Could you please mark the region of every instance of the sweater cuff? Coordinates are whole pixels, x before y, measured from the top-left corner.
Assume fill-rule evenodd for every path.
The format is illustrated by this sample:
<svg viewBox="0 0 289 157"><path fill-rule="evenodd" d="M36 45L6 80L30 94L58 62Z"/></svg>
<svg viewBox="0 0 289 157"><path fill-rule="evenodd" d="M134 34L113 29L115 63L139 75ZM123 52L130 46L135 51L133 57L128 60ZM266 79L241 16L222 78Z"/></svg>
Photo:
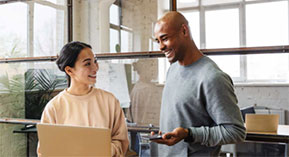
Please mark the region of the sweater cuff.
<svg viewBox="0 0 289 157"><path fill-rule="evenodd" d="M184 140L184 142L189 142L187 143L193 142L194 139L193 136L191 128L185 128L188 129L188 135Z"/></svg>
<svg viewBox="0 0 289 157"><path fill-rule="evenodd" d="M204 136L203 134L204 130L203 127L191 127L186 129L190 130L189 131L189 134L187 138L184 140L185 142L196 143L202 142L203 136Z"/></svg>

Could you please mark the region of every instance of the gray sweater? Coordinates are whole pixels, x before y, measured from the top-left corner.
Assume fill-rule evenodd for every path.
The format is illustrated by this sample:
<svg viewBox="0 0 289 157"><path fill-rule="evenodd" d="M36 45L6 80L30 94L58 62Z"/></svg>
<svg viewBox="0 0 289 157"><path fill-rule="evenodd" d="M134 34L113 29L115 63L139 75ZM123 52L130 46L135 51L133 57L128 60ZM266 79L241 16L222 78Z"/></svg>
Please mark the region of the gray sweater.
<svg viewBox="0 0 289 157"><path fill-rule="evenodd" d="M158 152L159 156L217 156L220 150L222 144L236 143L244 140L245 136L245 130L238 105L231 78L226 73L222 72L212 60L205 56L188 66L182 66L177 62L172 64L168 72L165 86L163 92L160 120L160 130L164 132L170 132L178 127L189 128L191 132L190 134L189 141L181 141L174 146L158 145Z"/></svg>

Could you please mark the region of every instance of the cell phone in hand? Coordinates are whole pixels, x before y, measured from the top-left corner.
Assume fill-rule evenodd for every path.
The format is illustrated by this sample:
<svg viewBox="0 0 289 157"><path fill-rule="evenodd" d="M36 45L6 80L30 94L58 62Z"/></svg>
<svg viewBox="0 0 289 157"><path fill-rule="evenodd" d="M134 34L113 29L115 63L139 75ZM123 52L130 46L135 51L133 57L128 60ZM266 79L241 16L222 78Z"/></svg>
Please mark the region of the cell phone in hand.
<svg viewBox="0 0 289 157"><path fill-rule="evenodd" d="M149 140L153 140L162 139L162 135L156 134L152 135L150 135L148 136Z"/></svg>
<svg viewBox="0 0 289 157"><path fill-rule="evenodd" d="M141 136L146 139L153 140L162 139L162 135L156 134L153 135Z"/></svg>

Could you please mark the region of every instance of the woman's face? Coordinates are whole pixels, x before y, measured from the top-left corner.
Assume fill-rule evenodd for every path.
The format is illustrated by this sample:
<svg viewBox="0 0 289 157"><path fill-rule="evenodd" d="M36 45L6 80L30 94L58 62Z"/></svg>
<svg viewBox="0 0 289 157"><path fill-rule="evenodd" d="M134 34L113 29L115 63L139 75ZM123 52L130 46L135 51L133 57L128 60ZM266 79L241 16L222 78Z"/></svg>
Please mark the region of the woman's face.
<svg viewBox="0 0 289 157"><path fill-rule="evenodd" d="M70 77L71 77L72 84L81 85L92 85L96 83L96 75L99 68L97 61L94 57L92 50L89 48L84 48L80 53L77 58L75 65L72 69L71 67L71 73Z"/></svg>

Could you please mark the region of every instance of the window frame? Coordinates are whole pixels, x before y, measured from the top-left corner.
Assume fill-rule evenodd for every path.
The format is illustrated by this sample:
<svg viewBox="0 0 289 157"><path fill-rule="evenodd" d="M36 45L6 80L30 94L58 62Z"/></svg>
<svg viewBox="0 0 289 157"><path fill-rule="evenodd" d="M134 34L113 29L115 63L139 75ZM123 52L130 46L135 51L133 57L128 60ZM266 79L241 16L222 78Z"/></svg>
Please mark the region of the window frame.
<svg viewBox="0 0 289 157"><path fill-rule="evenodd" d="M194 7L178 8L178 11L183 12L199 12L200 34L200 48L203 49L206 47L206 33L205 24L206 26L205 17L205 12L208 11L212 11L228 9L238 9L239 11L239 43L240 47L245 47L246 45L246 5L251 4L256 4L265 3L276 2L287 1L288 3L288 15L289 13L289 1L287 0L267 0L249 1L243 0L239 2L235 2L222 4L217 4L205 6L202 5L202 0L199 0L199 6ZM275 80L269 79L262 80L256 79L252 80L248 80L247 73L248 73L247 64L247 56L245 55L240 55L240 77L232 77L235 83L242 83L263 82L281 82L285 80L279 79ZM288 34L288 39L289 37L289 32ZM289 63L289 59L288 57L288 61ZM289 19L288 22L289 24Z"/></svg>
<svg viewBox="0 0 289 157"><path fill-rule="evenodd" d="M68 27L64 27L64 37L69 41L73 40L72 39L72 0L66 0L66 4L65 5L61 5L53 3L48 1L30 0L2 0L4 1L0 1L0 5L10 4L11 3L22 2L26 4L27 6L27 54L25 55L29 56L29 58L34 57L34 10L35 4L37 4L45 6L58 10L63 10L65 19L64 24Z"/></svg>
<svg viewBox="0 0 289 157"><path fill-rule="evenodd" d="M131 34L133 38L133 30L130 28L126 27L122 25L122 13L121 4L121 0L117 0L117 1L112 4L112 5L116 5L118 8L119 15L118 19L119 21L119 25L118 25L111 23L110 24L110 29L113 29L117 31L118 33L118 43L120 47L120 51L122 49L121 44L122 46L121 41L122 43L121 38L121 31L125 31ZM133 39L132 40L133 42Z"/></svg>
<svg viewBox="0 0 289 157"><path fill-rule="evenodd" d="M241 58L240 64L246 68L240 68L241 70L240 72L243 77L236 81L244 84L248 81L244 78L247 78L246 73L247 75L246 66L246 56L243 54L254 54L279 53L289 53L289 45L285 45L283 46L256 47L235 48L221 49L217 50L211 49L200 49L204 54L209 55L234 55L239 54ZM131 58L135 58L158 57L163 57L165 56L158 51L149 51L145 52L133 52L127 53L109 54L95 55L102 59L108 59ZM231 4L221 5L224 7L231 7L236 6L240 7L240 16L239 20L244 22L238 23L245 26L245 4L251 4L271 2L282 1L289 1L287 0L273 0L247 1L243 0L242 2L236 2ZM45 56L41 57L33 57L11 58L0 58L0 63L18 62L37 61L55 61L57 58L57 56ZM72 41L72 0L67 0L67 10L68 41ZM219 5L211 5L213 6L194 7L182 9L179 9L179 11L188 11L192 9L197 9L201 10L200 17L205 16L204 15L205 9L219 9L222 7ZM3 4L15 2L29 2L30 0L6 0L0 1L0 5ZM241 40L240 41L241 45L245 45L246 41L246 36L245 38L246 33L241 33L240 36ZM201 33L205 33L204 27L200 27L200 38L201 38L200 43L204 43L205 39L205 35L201 37ZM240 32L246 32L245 28L244 26L240 28ZM200 18L200 25L204 25L204 19ZM126 29L121 27L111 25L111 27L115 27L117 29ZM258 51L261 49L263 51ZM133 33L131 29L130 31ZM242 49L241 51L238 49ZM289 2L288 7L289 9ZM198 1L201 2L201 0Z"/></svg>

